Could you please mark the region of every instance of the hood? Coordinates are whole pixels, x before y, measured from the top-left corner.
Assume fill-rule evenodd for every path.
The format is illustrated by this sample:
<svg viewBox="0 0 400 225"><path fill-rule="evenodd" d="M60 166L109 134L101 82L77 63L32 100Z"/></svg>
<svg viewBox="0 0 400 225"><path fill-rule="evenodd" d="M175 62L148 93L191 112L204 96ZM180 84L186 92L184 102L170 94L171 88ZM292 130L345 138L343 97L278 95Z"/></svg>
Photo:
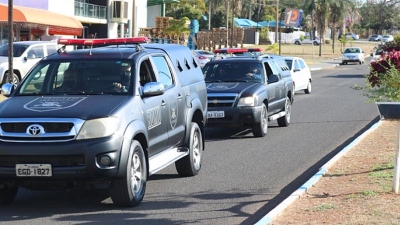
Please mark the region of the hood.
<svg viewBox="0 0 400 225"><path fill-rule="evenodd" d="M241 93L241 95L244 93L250 95L254 93L257 87L263 86L263 84L262 83L232 82L220 82L216 83L206 83L207 91L209 93Z"/></svg>
<svg viewBox="0 0 400 225"><path fill-rule="evenodd" d="M12 97L0 103L0 118L75 118L79 118L85 120L99 118L108 116L120 105L128 99L128 96L111 96L105 95L83 96L74 95L74 96L64 96L18 96Z"/></svg>

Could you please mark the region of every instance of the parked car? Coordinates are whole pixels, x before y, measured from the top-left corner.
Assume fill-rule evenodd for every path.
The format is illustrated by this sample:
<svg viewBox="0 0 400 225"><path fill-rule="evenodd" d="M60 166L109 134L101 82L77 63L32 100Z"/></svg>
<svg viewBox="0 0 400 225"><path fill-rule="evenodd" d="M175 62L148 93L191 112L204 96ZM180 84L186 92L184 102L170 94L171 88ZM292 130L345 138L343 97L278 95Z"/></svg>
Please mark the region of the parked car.
<svg viewBox="0 0 400 225"><path fill-rule="evenodd" d="M350 39L357 40L359 39L359 35L355 34L350 32L351 33L346 33L345 35L346 39ZM344 34L339 34L338 36L340 39L343 35Z"/></svg>
<svg viewBox="0 0 400 225"><path fill-rule="evenodd" d="M204 50L193 50L193 52L195 56L198 60L200 64L200 67L203 68L205 64L215 57L215 54L213 52Z"/></svg>
<svg viewBox="0 0 400 225"><path fill-rule="evenodd" d="M56 42L36 41L23 41L19 42L13 42L13 68L14 72L12 82L15 85L19 83L21 79L23 79L29 70L39 61L43 58L49 55L53 54L57 52L58 46ZM8 70L8 57L9 47L8 43L7 43L0 46L0 81L3 85L6 81Z"/></svg>
<svg viewBox="0 0 400 225"><path fill-rule="evenodd" d="M382 42L389 42L394 40L394 37L391 35L383 35L381 39Z"/></svg>
<svg viewBox="0 0 400 225"><path fill-rule="evenodd" d="M304 91L304 93L309 94L311 93L312 87L312 80L311 71L307 64L302 58L296 57L284 57L284 58L292 73L293 85L294 93L297 91Z"/></svg>
<svg viewBox="0 0 400 225"><path fill-rule="evenodd" d="M306 36L302 41L300 38L294 39L294 44L299 45L304 44L308 44L319 45L320 43L320 38L316 37L315 37L313 41L309 36Z"/></svg>
<svg viewBox="0 0 400 225"><path fill-rule="evenodd" d="M371 35L368 40L371 41L381 41L382 40L382 36L377 34L373 34L375 35Z"/></svg>
<svg viewBox="0 0 400 225"><path fill-rule="evenodd" d="M364 52L361 48L357 47L348 47L343 51L342 58L342 64L344 65L349 63L350 62L358 62L359 64L363 64L365 56L364 57Z"/></svg>

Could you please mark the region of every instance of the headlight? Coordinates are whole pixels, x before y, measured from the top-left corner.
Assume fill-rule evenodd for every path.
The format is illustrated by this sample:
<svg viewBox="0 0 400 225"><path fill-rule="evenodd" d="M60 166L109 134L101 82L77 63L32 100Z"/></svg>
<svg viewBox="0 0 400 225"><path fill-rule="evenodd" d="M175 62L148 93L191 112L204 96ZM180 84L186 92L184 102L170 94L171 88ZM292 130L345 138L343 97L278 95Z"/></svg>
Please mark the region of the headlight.
<svg viewBox="0 0 400 225"><path fill-rule="evenodd" d="M117 129L119 125L119 119L114 117L107 117L109 118L105 118L90 120L86 121L79 132L78 137L77 135L77 140L97 138L109 136L113 134Z"/></svg>
<svg viewBox="0 0 400 225"><path fill-rule="evenodd" d="M252 95L251 97L240 98L238 103L238 107L250 106L254 106L255 104L255 99Z"/></svg>

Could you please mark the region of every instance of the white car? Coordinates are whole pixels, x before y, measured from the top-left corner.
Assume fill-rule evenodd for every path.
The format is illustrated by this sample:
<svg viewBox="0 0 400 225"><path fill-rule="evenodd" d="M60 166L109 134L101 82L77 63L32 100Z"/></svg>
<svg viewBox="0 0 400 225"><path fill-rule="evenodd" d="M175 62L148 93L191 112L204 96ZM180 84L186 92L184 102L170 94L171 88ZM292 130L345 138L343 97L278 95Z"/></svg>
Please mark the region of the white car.
<svg viewBox="0 0 400 225"><path fill-rule="evenodd" d="M360 47L348 47L343 51L342 58L342 64L345 65L349 63L350 62L355 62L361 64L363 64L365 59L364 52Z"/></svg>
<svg viewBox="0 0 400 225"><path fill-rule="evenodd" d="M293 41L295 45L309 44L318 45L320 44L320 38L316 37L315 36L314 40L311 40L310 37L307 36L302 40L299 38L294 39Z"/></svg>
<svg viewBox="0 0 400 225"><path fill-rule="evenodd" d="M16 85L18 84L20 80L24 78L28 71L39 61L43 58L47 56L57 52L58 46L56 42L36 41L23 41L19 42L13 42L13 67L14 75L13 73L12 83ZM8 44L4 44L0 46L0 81L3 85L6 81L6 79L8 72L9 67L8 60Z"/></svg>
<svg viewBox="0 0 400 225"><path fill-rule="evenodd" d="M346 33L346 39L350 39L357 40L359 39L359 35L352 33Z"/></svg>
<svg viewBox="0 0 400 225"><path fill-rule="evenodd" d="M203 68L205 64L215 57L215 54L213 52L202 50L193 50L193 52L195 56L198 60L200 64L200 67Z"/></svg>
<svg viewBox="0 0 400 225"><path fill-rule="evenodd" d="M391 35L383 35L381 41L384 42L389 42L394 40L394 37Z"/></svg>
<svg viewBox="0 0 400 225"><path fill-rule="evenodd" d="M296 57L283 57L285 60L291 71L293 83L293 86L294 92L299 91L304 91L304 93L309 94L311 93L312 87L312 80L311 71L307 64L302 58Z"/></svg>
<svg viewBox="0 0 400 225"><path fill-rule="evenodd" d="M373 61L377 61L381 58L382 50L382 49L378 48L375 50L370 54L371 58L370 63L375 62Z"/></svg>

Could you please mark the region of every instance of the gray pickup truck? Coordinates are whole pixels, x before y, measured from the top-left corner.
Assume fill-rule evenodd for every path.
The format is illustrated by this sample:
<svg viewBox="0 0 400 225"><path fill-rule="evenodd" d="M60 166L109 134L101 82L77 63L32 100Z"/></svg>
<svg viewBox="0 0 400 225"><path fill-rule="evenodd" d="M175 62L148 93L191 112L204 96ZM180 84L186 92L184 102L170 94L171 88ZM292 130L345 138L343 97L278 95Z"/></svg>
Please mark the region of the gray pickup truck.
<svg viewBox="0 0 400 225"><path fill-rule="evenodd" d="M206 124L207 96L204 78L200 67L189 48L179 45L142 43L148 40L143 37L136 38L78 40L80 39L60 39L59 44L86 45L86 49L67 51L61 50L56 54L44 58L33 68L16 88L11 84L3 84L3 93L8 98L0 104L0 204L9 204L13 202L19 187L36 190L59 189L69 189L77 186L108 187L113 204L123 206L138 206L144 199L147 177L174 163L178 173L183 176L193 176L199 173L202 163L202 153L204 149L204 128Z"/></svg>
<svg viewBox="0 0 400 225"><path fill-rule="evenodd" d="M255 137L264 137L267 133L269 121L277 120L279 126L284 127L288 126L290 122L291 108L293 100L293 81L289 71L284 71L277 61L278 60L266 55L257 56L229 57L225 59L217 60L212 61L206 64L203 70L207 87L208 105L208 111L207 115L208 119L207 126L213 127L250 126Z"/></svg>

